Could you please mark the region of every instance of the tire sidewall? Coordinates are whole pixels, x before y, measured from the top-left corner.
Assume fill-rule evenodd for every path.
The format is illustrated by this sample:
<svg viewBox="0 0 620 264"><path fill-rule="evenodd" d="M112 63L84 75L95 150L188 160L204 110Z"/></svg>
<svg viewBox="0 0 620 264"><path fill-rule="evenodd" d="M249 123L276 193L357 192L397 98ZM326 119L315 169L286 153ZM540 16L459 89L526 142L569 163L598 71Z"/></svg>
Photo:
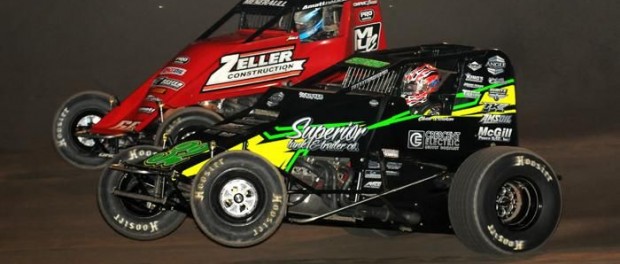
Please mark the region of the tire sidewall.
<svg viewBox="0 0 620 264"><path fill-rule="evenodd" d="M243 151L232 151L215 156L197 175L192 186L191 206L194 217L201 230L210 238L223 245L231 247L249 247L262 242L272 235L279 227L286 213L287 192L283 180L276 168L259 156ZM236 178L227 173L232 169L240 169L253 172L254 179L249 179L257 190L259 194L259 204L255 210L256 214L243 221L232 221L224 213L219 203L219 196L222 186L227 182Z"/></svg>
<svg viewBox="0 0 620 264"><path fill-rule="evenodd" d="M499 251L507 253L515 253L535 250L541 247L554 232L558 224L561 213L561 197L558 179L549 165L541 158L531 153L520 153L514 152L498 158L495 163L490 165L478 182L474 200L475 206L474 213L475 221L479 230L484 236L486 241ZM507 181L516 178L528 180L537 190L542 202L542 206L539 210L534 222L529 228L522 230L511 230L500 222L495 207L495 199L500 188Z"/></svg>
<svg viewBox="0 0 620 264"><path fill-rule="evenodd" d="M93 114L102 118L110 111L109 100L110 96L103 93L93 92L85 92L77 95L64 102L55 115L52 130L53 139L54 145L59 154L68 162L77 167L87 169L99 169L104 167L109 159L96 156L89 155L89 153L80 147L80 143L76 141L77 139L72 133L77 122L80 118L88 114Z"/></svg>
<svg viewBox="0 0 620 264"><path fill-rule="evenodd" d="M186 217L185 213L174 210L163 210L153 216L146 217L138 215L123 205L121 198L111 193L120 185L125 173L107 168L106 168L101 175L98 187L98 201L99 209L106 223L117 232L126 237L137 240L154 240L168 235L176 230L183 222ZM113 159L113 162L124 161L136 161L143 160L162 150L153 146L137 146L126 150Z"/></svg>
<svg viewBox="0 0 620 264"><path fill-rule="evenodd" d="M220 116L213 112L203 108L197 107L191 107L180 110L171 116L160 125L155 136L155 145L161 146L163 142L163 135L167 134L169 138L174 138L177 134L185 129L189 129L192 127L205 127L216 123L222 120ZM177 145L179 142L175 142Z"/></svg>

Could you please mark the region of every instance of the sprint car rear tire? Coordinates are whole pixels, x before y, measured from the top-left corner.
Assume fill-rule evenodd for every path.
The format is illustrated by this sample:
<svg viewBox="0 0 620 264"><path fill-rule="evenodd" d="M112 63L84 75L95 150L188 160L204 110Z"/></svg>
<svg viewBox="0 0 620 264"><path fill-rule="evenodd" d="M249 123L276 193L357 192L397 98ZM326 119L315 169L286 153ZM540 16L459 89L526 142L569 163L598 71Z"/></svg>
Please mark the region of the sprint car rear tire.
<svg viewBox="0 0 620 264"><path fill-rule="evenodd" d="M97 123L102 118L110 111L110 100L114 100L114 97L106 93L95 91L90 91L77 94L66 100L58 110L54 117L52 132L54 144L56 149L62 158L71 164L79 168L86 169L99 169L104 167L109 159L98 156L97 143L94 139L90 139L75 136L75 132L79 129L86 129Z"/></svg>
<svg viewBox="0 0 620 264"><path fill-rule="evenodd" d="M449 214L453 229L459 239L471 249L478 252L499 255L508 255L535 251L549 239L557 227L561 213L561 193L558 178L547 162L531 151L515 147L490 147L474 153L460 166L453 179L449 192Z"/></svg>
<svg viewBox="0 0 620 264"><path fill-rule="evenodd" d="M206 129L208 125L212 125L222 120L222 117L210 110L200 107L187 107L176 112L165 120L158 128L155 138L155 146L163 146L163 138L165 133L167 135L166 146L171 146L179 143L183 141L188 137L197 132Z"/></svg>
<svg viewBox="0 0 620 264"><path fill-rule="evenodd" d="M186 213L176 210L171 210L161 205L141 200L128 198L115 195L112 191L117 190L133 193L142 194L148 194L140 188L137 176L132 174L106 168L103 172L100 178L98 188L98 204L100 212L107 224L118 233L131 239L145 241L158 239L166 236L173 232L182 224L186 217ZM124 151L117 155L112 161L114 163L121 161L138 161L143 160L162 150L161 148L150 146L135 146ZM155 176L149 176L143 175L141 179L144 183L148 193L154 189Z"/></svg>
<svg viewBox="0 0 620 264"><path fill-rule="evenodd" d="M198 226L209 238L225 246L238 248L256 245L266 240L278 229L286 213L287 203L287 192L284 181L278 170L262 157L247 151L230 151L216 156L204 166L195 178L193 183L191 197L191 206L193 215Z"/></svg>

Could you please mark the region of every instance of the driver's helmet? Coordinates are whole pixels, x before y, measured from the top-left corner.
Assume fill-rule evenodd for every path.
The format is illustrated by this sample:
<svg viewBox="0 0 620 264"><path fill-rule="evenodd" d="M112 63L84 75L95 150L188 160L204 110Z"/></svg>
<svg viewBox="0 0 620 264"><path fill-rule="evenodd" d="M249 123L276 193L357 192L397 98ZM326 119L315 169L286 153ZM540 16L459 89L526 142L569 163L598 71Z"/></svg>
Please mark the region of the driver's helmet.
<svg viewBox="0 0 620 264"><path fill-rule="evenodd" d="M429 64L424 64L413 69L406 73L403 79L403 88L402 97L406 99L408 105L412 106L427 102L428 95L435 92L439 89L439 85L441 81L440 75L437 69L433 66Z"/></svg>
<svg viewBox="0 0 620 264"><path fill-rule="evenodd" d="M297 30L298 30L300 39L302 41L310 39L314 35L318 33L322 30L324 23L322 8L316 8L314 9L304 10L295 13L295 17L294 18Z"/></svg>

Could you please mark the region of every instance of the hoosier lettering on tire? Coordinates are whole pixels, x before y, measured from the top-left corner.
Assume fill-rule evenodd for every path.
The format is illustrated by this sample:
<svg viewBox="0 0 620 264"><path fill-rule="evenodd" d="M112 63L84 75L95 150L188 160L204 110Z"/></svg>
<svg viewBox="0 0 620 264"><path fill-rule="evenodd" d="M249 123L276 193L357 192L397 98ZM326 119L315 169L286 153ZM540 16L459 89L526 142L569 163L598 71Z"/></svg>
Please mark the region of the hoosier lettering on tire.
<svg viewBox="0 0 620 264"><path fill-rule="evenodd" d="M185 213L164 204L140 198L142 196L157 198L157 186L161 186L161 176L135 174L106 168L101 175L98 188L98 203L100 212L107 224L120 234L126 237L137 240L154 240L166 236L176 230L183 222L186 217ZM153 146L136 146L121 153L112 161L113 163L121 161L141 161L162 150ZM165 193L172 190L164 188L160 191ZM135 197L129 197L132 195L140 195Z"/></svg>
<svg viewBox="0 0 620 264"><path fill-rule="evenodd" d="M283 179L278 170L268 162L258 155L245 151L233 151L218 155L204 166L194 179L191 196L191 208L196 222L200 229L211 239L223 245L231 247L248 247L261 243L273 234L279 227L286 213L287 203L287 193Z"/></svg>
<svg viewBox="0 0 620 264"><path fill-rule="evenodd" d="M457 236L463 243L474 251L493 254L509 254L533 251L541 247L557 228L561 211L561 194L558 179L548 163L532 152L519 147L492 147L478 151L468 158L459 168L452 182L449 193L449 213L452 226Z"/></svg>

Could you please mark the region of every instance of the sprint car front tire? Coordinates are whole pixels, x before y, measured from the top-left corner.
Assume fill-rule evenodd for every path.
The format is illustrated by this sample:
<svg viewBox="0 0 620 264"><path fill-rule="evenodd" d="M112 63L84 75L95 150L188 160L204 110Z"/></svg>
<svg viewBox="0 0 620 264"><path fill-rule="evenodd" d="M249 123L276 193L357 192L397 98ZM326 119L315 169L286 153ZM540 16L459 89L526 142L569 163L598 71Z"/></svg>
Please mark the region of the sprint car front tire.
<svg viewBox="0 0 620 264"><path fill-rule="evenodd" d="M143 195L151 195L155 187L156 176L136 175L106 168L101 175L98 187L98 204L100 212L107 224L118 233L131 239L145 241L158 239L166 236L175 231L184 221L186 217L186 213L168 208L162 205L142 200L118 196L112 193L116 190ZM115 157L112 162L126 161L139 162L159 152L161 148L150 146L136 146L123 151ZM140 184L144 184L142 189Z"/></svg>
<svg viewBox="0 0 620 264"><path fill-rule="evenodd" d="M286 213L287 203L287 191L282 177L277 169L262 157L247 151L230 151L216 156L205 165L194 179L191 196L191 207L194 218L199 228L211 239L225 246L238 248L256 245L266 240L278 229Z"/></svg>
<svg viewBox="0 0 620 264"><path fill-rule="evenodd" d="M74 95L62 104L54 117L53 127L52 132L54 144L56 149L63 159L76 167L84 169L99 169L104 167L109 159L99 156L98 146L101 144L94 139L90 139L83 137L79 137L75 135L76 131L82 129L87 129L101 120L110 110L110 100L115 100L113 96L102 92L94 91L89 91Z"/></svg>
<svg viewBox="0 0 620 264"><path fill-rule="evenodd" d="M183 141L188 137L207 128L207 127L216 123L222 120L222 117L216 113L207 109L200 107L187 107L176 112L166 119L158 129L155 138L155 146L163 146L164 140L164 134L166 137L166 146L169 146L177 144Z"/></svg>
<svg viewBox="0 0 620 264"><path fill-rule="evenodd" d="M557 227L561 213L561 193L558 178L548 163L536 154L526 149L514 147L490 147L472 154L458 169L451 184L449 192L449 214L453 230L461 241L469 248L478 252L499 255L508 255L535 251L541 247L550 237Z"/></svg>

